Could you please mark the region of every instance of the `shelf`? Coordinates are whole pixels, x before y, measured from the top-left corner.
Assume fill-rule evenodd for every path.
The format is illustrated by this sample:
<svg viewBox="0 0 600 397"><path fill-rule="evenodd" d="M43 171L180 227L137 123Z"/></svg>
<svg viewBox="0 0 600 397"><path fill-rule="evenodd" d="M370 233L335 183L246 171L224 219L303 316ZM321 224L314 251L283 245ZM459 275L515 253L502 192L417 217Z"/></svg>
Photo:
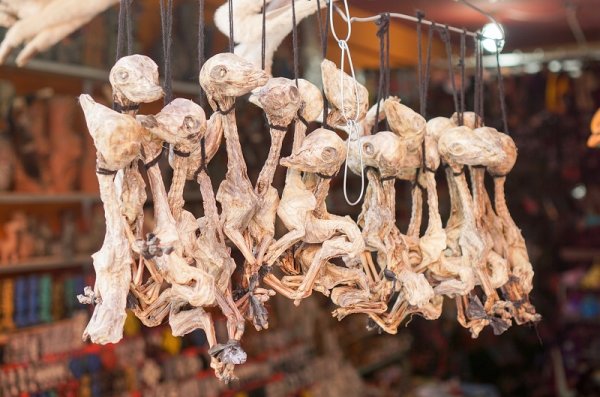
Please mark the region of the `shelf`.
<svg viewBox="0 0 600 397"><path fill-rule="evenodd" d="M0 264L0 274L9 274L24 273L34 271L39 271L72 268L85 266L91 264L92 260L90 254L79 254L72 257L52 256L41 257L28 259L27 261L20 262L12 264Z"/></svg>
<svg viewBox="0 0 600 397"><path fill-rule="evenodd" d="M0 205L13 204L59 204L82 203L87 202L94 203L100 201L100 195L93 193L63 193L59 194L43 193L39 194L31 193L2 193L0 196Z"/></svg>
<svg viewBox="0 0 600 397"><path fill-rule="evenodd" d="M57 194L43 193L39 194L31 193L0 193L0 205L14 205L37 204L65 204L88 203L97 203L101 201L99 195L94 193L69 193ZM183 196L185 201L193 202L201 200L201 195L198 191L191 193L187 193ZM152 202L152 198L149 194L146 202Z"/></svg>

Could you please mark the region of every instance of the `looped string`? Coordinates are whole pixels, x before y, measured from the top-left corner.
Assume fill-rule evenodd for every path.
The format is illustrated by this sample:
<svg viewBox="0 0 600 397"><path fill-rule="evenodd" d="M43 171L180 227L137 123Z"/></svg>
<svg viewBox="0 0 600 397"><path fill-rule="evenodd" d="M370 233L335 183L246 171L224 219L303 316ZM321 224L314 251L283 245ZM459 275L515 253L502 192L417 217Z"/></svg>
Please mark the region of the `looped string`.
<svg viewBox="0 0 600 397"><path fill-rule="evenodd" d="M230 53L234 53L234 34L233 13L233 0L229 0L228 3L229 9L228 7L229 15L229 51Z"/></svg>
<svg viewBox="0 0 600 397"><path fill-rule="evenodd" d="M349 135L347 142L347 149L344 173L344 184L343 188L346 201L351 206L358 204L362 199L364 192L364 172L362 146L359 142L359 152L361 167L361 187L359 196L355 201L351 201L348 197L347 182L349 149L351 141L360 140L359 127L357 121L360 111L360 103L358 93L358 85L348 43L352 31L350 14L347 0L343 0L345 19L348 29L344 39L340 39L335 30L333 19L333 1L329 1L329 18L330 28L333 36L341 50L340 69L340 86L341 104L345 102L344 76L345 60L348 59L348 63L351 75L354 85L355 105L356 105L354 117L350 118L346 113L346 108L342 106L341 112L347 128Z"/></svg>
<svg viewBox="0 0 600 397"><path fill-rule="evenodd" d="M164 101L165 105L171 102L173 94L172 93L172 81L171 58L172 31L173 15L173 0L160 0L160 8L163 46L164 72L164 92L165 90Z"/></svg>
<svg viewBox="0 0 600 397"><path fill-rule="evenodd" d="M497 69L498 83L499 97L502 115L502 119L503 123L504 131L507 135L511 135L508 129L507 115L505 97L503 78L499 59L499 55L501 48L501 40L496 40L496 44L497 48L496 53L496 59Z"/></svg>
<svg viewBox="0 0 600 397"><path fill-rule="evenodd" d="M389 13L382 13L376 23L378 27L376 35L379 39L380 45L379 82L377 100L375 122L372 128L371 134L377 133L378 128L378 120L380 109L380 105L381 101L389 96L389 29L390 17ZM390 129L389 128L386 120L386 129Z"/></svg>
<svg viewBox="0 0 600 397"><path fill-rule="evenodd" d="M456 87L454 76L454 70L452 60L452 51L448 26L446 25L444 28L439 30L440 36L445 45L446 52L447 56L448 66L449 79L451 83L451 86L454 104L455 111L459 113L459 105Z"/></svg>
<svg viewBox="0 0 600 397"><path fill-rule="evenodd" d="M198 73L199 73L205 60L205 23L204 18L205 4L205 0L199 0L198 25L198 44L197 49ZM206 95L204 91L200 85L199 103L203 108L206 103Z"/></svg>
<svg viewBox="0 0 600 397"><path fill-rule="evenodd" d="M460 105L458 113L458 117L459 125L464 125L465 99L465 68L466 46L466 29L461 33L460 42L460 61L459 61L461 77L460 98Z"/></svg>

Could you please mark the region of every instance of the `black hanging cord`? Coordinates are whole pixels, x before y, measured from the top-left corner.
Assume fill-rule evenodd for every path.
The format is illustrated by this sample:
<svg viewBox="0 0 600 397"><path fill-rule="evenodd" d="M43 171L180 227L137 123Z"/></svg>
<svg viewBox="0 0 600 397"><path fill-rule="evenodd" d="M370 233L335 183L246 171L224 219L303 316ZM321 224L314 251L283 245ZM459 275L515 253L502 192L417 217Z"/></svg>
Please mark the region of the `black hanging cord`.
<svg viewBox="0 0 600 397"><path fill-rule="evenodd" d="M389 27L390 17L389 13L382 13L376 23L378 27L376 35L379 39L380 45L379 80L375 119L375 122L372 128L371 134L377 133L378 127L378 120L381 100L388 97L389 92L389 87L386 89L389 85L389 81L387 76L387 72L389 69L389 60L386 55L386 51L389 47Z"/></svg>
<svg viewBox="0 0 600 397"><path fill-rule="evenodd" d="M452 93L453 97L455 111L459 113L459 105L458 98L454 76L454 71L452 61L452 51L448 26L446 25L444 29L440 29L440 36L445 45L447 56L449 77L451 84Z"/></svg>
<svg viewBox="0 0 600 397"><path fill-rule="evenodd" d="M116 60L118 60L126 54L132 54L132 44L131 21L130 4L131 0L120 0L120 5L118 17L117 45L116 52Z"/></svg>
<svg viewBox="0 0 600 397"><path fill-rule="evenodd" d="M507 135L510 135L508 128L507 116L505 98L504 86L503 81L503 77L501 72L501 68L499 60L499 56L500 50L498 43L497 42L496 61L497 65L498 85L500 101L502 116L504 131Z"/></svg>
<svg viewBox="0 0 600 397"><path fill-rule="evenodd" d="M483 126L483 90L482 59L481 38L479 34L474 38L475 75L474 94L474 111L477 117L477 127Z"/></svg>
<svg viewBox="0 0 600 397"><path fill-rule="evenodd" d="M326 59L328 43L329 29L329 21L330 17L331 7L327 6L326 9L326 14L324 23L323 33L321 38L322 58ZM323 104L323 115L322 128L328 128L327 119L328 116L329 104L323 88L322 92ZM320 19L318 23L321 23ZM318 2L318 6L320 5ZM332 1L334 0L327 0ZM320 17L320 11L319 14Z"/></svg>
<svg viewBox="0 0 600 397"><path fill-rule="evenodd" d="M466 29L461 33L460 42L460 61L459 61L461 77L460 98L460 107L458 113L458 117L459 125L464 125L465 99L465 68L466 46Z"/></svg>
<svg viewBox="0 0 600 397"><path fill-rule="evenodd" d="M426 54L425 73L424 77L422 80L421 91L422 89L422 96L421 113L422 117L426 118L427 110L427 106L428 88L430 76L431 52L432 45L433 39L433 33L436 28L435 22L433 22L429 30L428 35L428 42Z"/></svg>
<svg viewBox="0 0 600 397"><path fill-rule="evenodd" d="M420 109L420 113L424 118L424 111L425 105L423 87L423 81L422 58L422 20L425 16L422 11L417 11L416 15L417 19L417 50L418 54L417 73L418 94L419 98Z"/></svg>
<svg viewBox="0 0 600 397"><path fill-rule="evenodd" d="M292 33L293 53L293 57L294 77L297 88L298 86L299 70L298 47L298 42L297 25L295 7L295 0L291 0L292 18Z"/></svg>
<svg viewBox="0 0 600 397"><path fill-rule="evenodd" d="M261 67L264 71L265 70L266 62L266 0L263 0L262 15L262 26L261 47Z"/></svg>
<svg viewBox="0 0 600 397"><path fill-rule="evenodd" d="M164 89L165 93L164 98L164 104L170 103L173 95L172 90L172 79L171 56L172 34L173 10L173 0L166 0L166 6L164 1L160 0L161 23L162 27L163 54L164 62Z"/></svg>
<svg viewBox="0 0 600 397"><path fill-rule="evenodd" d="M204 19L205 15L205 0L199 0L198 3L199 8L198 15L198 40L197 49L198 73L199 73L205 61L205 23ZM200 89L199 101L202 108L206 103L206 96L204 91L201 86Z"/></svg>
<svg viewBox="0 0 600 397"><path fill-rule="evenodd" d="M233 13L233 0L229 0L228 2L229 10L229 52L232 53L234 52L234 34Z"/></svg>
<svg viewBox="0 0 600 397"><path fill-rule="evenodd" d="M322 24L321 5L320 0L316 0L317 12L317 16L318 24L317 22L319 38L321 43L323 43L323 29Z"/></svg>
<svg viewBox="0 0 600 397"><path fill-rule="evenodd" d="M130 55L133 53L133 27L132 18L131 5L133 1L134 0L126 0L126 14L127 42L127 54Z"/></svg>

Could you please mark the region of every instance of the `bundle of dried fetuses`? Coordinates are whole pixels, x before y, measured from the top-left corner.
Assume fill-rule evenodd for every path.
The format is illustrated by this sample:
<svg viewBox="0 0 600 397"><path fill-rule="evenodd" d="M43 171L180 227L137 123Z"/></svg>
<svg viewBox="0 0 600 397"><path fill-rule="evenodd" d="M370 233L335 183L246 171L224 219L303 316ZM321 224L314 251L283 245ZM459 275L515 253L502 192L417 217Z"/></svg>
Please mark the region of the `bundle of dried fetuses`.
<svg viewBox="0 0 600 397"><path fill-rule="evenodd" d="M215 113L207 120L203 108L188 99L175 99L155 115L137 115L138 103L155 101L162 95L156 65L147 57L135 55L120 59L110 73L115 111L95 102L89 95L81 95L80 102L97 151L97 174L108 227L103 247L93 256L97 279L94 289L87 287L81 301L96 305L84 336L99 344L119 341L127 307L147 326L155 326L168 319L174 335L183 335L201 327L206 332L216 376L226 381L233 379L233 366L246 360L240 342L247 318L259 330L269 326L265 302L277 292L299 304L315 290L324 294L338 307L331 313L339 319L356 312L368 315L372 324L393 334L408 315L417 314L431 320L440 317L444 295L457 301L458 320L475 337L489 324L497 335L515 323L535 322L541 319L527 298L532 288L533 271L521 233L510 215L503 191L506 178L516 161L516 146L510 137L484 125L474 112L427 120L391 96L368 110L368 91L329 61L322 62L323 89L331 107L325 123L348 134L346 142L332 129L318 128L307 134L311 122L323 119L321 91L308 81L271 78L252 63L232 53L213 56L201 68L199 80ZM272 141L268 156L254 186L249 179L236 124L235 99L251 92L250 101L263 109ZM326 202L332 180L346 161L349 170L368 180L362 211L356 220L330 213ZM396 221L396 178L412 183L412 213L407 233L401 232ZM225 137L228 170L215 195L207 166ZM450 193L450 215L444 226L439 212L436 173L442 165ZM188 180L197 183L203 202L203 216L199 218L184 208L184 189ZM228 342L218 344L208 306L217 306L227 318ZM145 181L149 183L156 225L144 227ZM167 150L174 175L167 193L159 162ZM241 285L231 285L236 266L231 250L238 249L244 258ZM277 165L288 168L281 198L273 182ZM283 139L291 125L294 133L291 155L280 159ZM374 125L385 118L391 130L372 133ZM485 187L486 174L494 179L493 203ZM275 223L277 216L287 231L277 237ZM424 193L428 210L424 234L422 228Z"/></svg>

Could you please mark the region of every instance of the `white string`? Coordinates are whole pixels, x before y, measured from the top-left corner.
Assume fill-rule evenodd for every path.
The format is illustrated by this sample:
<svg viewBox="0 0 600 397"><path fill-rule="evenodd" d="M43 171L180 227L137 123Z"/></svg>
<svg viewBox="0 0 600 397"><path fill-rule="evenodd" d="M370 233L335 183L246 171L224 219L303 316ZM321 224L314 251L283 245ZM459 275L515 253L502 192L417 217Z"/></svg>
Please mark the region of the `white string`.
<svg viewBox="0 0 600 397"><path fill-rule="evenodd" d="M347 0L343 0L345 14L344 19L347 25L347 31L345 39L340 39L335 30L333 19L333 0L329 0L329 4L330 10L329 14L330 18L330 29L341 50L340 67L340 83L342 108L341 112L347 128L348 134L346 158L344 169L344 175L343 188L345 200L349 205L353 206L359 203L362 199L364 192L364 174L362 145L360 141L358 124L357 120L360 112L360 104L358 92L358 83L356 79L355 72L348 43L351 36L351 20ZM358 139L361 170L361 187L359 196L355 201L351 201L348 196L347 182L348 166L348 160L350 149L350 143ZM353 117L348 117L344 104L345 96L344 83L343 85L345 62L347 56L351 75L354 85L355 102L356 108Z"/></svg>

